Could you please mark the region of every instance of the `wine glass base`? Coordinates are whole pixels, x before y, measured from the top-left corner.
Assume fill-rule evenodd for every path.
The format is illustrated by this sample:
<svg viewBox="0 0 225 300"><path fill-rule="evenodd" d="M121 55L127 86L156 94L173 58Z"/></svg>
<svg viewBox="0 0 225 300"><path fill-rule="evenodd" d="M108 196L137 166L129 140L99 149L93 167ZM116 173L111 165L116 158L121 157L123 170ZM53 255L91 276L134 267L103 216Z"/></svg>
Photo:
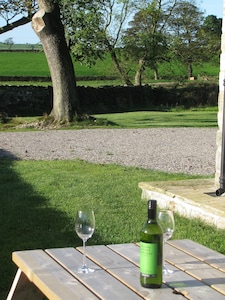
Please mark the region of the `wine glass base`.
<svg viewBox="0 0 225 300"><path fill-rule="evenodd" d="M77 272L80 274L85 274L92 273L96 270L87 267L85 264L84 266L81 266L83 267L79 268Z"/></svg>
<svg viewBox="0 0 225 300"><path fill-rule="evenodd" d="M163 275L170 275L174 273L174 271L170 269L166 268L168 267L163 266L163 270L162 271Z"/></svg>

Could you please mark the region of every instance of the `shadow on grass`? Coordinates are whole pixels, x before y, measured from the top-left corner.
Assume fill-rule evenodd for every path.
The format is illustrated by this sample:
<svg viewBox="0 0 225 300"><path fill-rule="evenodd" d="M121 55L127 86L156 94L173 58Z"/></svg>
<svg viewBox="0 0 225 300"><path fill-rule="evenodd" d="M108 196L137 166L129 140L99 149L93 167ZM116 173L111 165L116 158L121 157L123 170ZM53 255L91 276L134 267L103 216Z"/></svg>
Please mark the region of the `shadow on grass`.
<svg viewBox="0 0 225 300"><path fill-rule="evenodd" d="M15 161L17 158L7 151L0 149L0 203L1 207L0 212L0 263L0 299L5 299L13 280L17 268L10 258L13 251L29 249L41 249L57 247L76 246L81 245L81 242L71 227L71 221L66 214L53 208L48 205L48 200L37 192L33 187L18 176L15 170Z"/></svg>

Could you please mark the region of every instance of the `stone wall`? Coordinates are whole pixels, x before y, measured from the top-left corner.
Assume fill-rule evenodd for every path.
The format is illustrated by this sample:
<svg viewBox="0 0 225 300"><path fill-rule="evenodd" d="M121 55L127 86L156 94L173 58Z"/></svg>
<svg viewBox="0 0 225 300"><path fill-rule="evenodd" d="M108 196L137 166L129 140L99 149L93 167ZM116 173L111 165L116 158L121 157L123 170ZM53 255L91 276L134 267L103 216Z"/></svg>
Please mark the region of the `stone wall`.
<svg viewBox="0 0 225 300"><path fill-rule="evenodd" d="M52 105L52 87L47 87L25 86L0 86L0 112L4 112L11 116L33 116L42 115L50 112Z"/></svg>
<svg viewBox="0 0 225 300"><path fill-rule="evenodd" d="M77 87L80 101L79 106L80 113L92 114L130 111L141 110L167 110L173 107L180 106L186 108L204 106L216 106L218 98L218 84L201 83L197 83L184 86L175 85L164 87L139 86L131 87L104 87L100 88L84 87ZM20 86L0 86L0 112L5 113L9 116L41 116L50 112L52 105L52 87Z"/></svg>

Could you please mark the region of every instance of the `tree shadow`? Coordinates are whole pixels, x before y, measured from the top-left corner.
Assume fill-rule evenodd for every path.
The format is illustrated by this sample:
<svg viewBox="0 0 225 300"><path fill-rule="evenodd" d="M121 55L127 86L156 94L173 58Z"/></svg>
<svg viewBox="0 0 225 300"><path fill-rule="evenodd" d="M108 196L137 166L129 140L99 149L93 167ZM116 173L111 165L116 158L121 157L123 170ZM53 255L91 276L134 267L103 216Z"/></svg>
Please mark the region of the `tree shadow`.
<svg viewBox="0 0 225 300"><path fill-rule="evenodd" d="M18 159L15 155L8 151L0 148L0 159L6 158L9 159L16 160Z"/></svg>
<svg viewBox="0 0 225 300"><path fill-rule="evenodd" d="M11 256L13 251L29 249L40 249L73 246L77 246L81 244L80 240L76 235L71 227L71 221L66 214L53 208L48 206L47 200L44 196L39 194L32 186L24 181L16 172L14 167L15 161L19 159L10 153L0 148L0 151L0 213L0 262L0 298L5 300L11 285L17 268L12 261Z"/></svg>

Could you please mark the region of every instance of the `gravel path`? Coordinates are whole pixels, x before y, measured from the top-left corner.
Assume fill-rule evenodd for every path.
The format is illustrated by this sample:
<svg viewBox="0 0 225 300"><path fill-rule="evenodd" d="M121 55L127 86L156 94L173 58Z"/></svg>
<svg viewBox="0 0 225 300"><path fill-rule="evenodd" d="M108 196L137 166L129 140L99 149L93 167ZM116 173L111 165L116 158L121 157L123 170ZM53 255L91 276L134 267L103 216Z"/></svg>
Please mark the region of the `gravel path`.
<svg viewBox="0 0 225 300"><path fill-rule="evenodd" d="M80 159L96 163L114 163L129 166L133 166L170 172L182 172L188 174L194 174L211 175L215 173L216 141L216 135L217 129L183 128L158 128L154 129L112 129L54 130L45 131L0 133L0 157L13 157L19 159L29 160Z"/></svg>

